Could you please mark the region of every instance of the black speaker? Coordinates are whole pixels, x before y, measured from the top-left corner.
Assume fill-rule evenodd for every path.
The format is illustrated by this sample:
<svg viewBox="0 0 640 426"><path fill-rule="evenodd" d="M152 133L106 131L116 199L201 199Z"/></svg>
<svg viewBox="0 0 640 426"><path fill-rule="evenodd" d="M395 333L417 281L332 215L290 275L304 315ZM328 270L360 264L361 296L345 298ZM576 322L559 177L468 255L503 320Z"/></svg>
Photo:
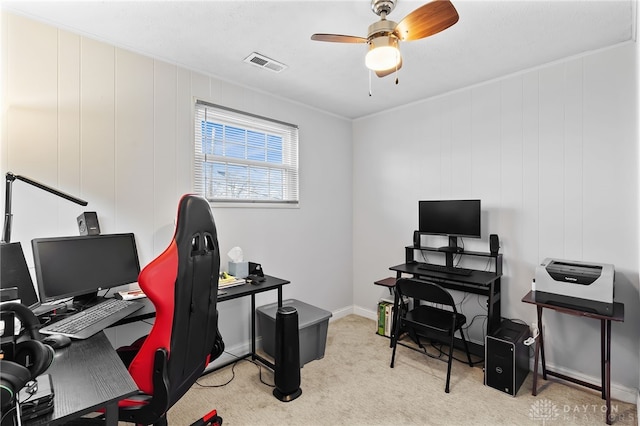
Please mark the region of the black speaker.
<svg viewBox="0 0 640 426"><path fill-rule="evenodd" d="M485 348L485 385L489 386L506 393L515 396L529 372L529 348L523 343L530 335L529 326L508 320L504 320L496 331L491 335L486 337Z"/></svg>
<svg viewBox="0 0 640 426"><path fill-rule="evenodd" d="M499 239L497 234L490 234L489 239L490 246L490 250L491 254L497 254L499 250Z"/></svg>
<svg viewBox="0 0 640 426"><path fill-rule="evenodd" d="M298 313L295 307L291 306L285 306L278 308L276 315L275 358L274 378L275 388L272 394L281 401L286 402L292 401L301 395L300 383L301 379L300 370L300 355L299 340Z"/></svg>
<svg viewBox="0 0 640 426"><path fill-rule="evenodd" d="M84 212L77 217L77 221L80 235L100 235L100 229L98 220L96 212Z"/></svg>
<svg viewBox="0 0 640 426"><path fill-rule="evenodd" d="M421 242L420 240L421 235L419 231L415 230L413 234L413 244L415 248L419 248L421 246Z"/></svg>

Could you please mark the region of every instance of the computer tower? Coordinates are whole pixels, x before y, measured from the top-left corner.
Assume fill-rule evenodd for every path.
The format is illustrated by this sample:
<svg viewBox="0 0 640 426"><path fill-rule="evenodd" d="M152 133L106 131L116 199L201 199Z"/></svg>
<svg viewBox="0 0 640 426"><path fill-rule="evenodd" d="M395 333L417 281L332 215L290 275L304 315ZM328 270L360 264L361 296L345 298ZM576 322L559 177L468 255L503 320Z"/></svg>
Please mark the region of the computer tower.
<svg viewBox="0 0 640 426"><path fill-rule="evenodd" d="M523 343L530 335L529 326L508 320L504 320L496 331L486 338L485 345L485 385L489 386L506 393L515 396L529 372L529 347Z"/></svg>

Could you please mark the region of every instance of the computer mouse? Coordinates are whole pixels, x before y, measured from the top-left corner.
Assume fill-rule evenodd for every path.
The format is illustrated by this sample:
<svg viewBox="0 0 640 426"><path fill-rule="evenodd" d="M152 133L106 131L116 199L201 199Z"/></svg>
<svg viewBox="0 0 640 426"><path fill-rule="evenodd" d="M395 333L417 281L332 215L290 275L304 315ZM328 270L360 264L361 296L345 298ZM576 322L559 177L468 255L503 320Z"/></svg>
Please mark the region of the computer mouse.
<svg viewBox="0 0 640 426"><path fill-rule="evenodd" d="M72 341L69 337L62 335L48 335L42 340L42 344L43 343L50 346L54 349L60 349L66 347L70 345Z"/></svg>

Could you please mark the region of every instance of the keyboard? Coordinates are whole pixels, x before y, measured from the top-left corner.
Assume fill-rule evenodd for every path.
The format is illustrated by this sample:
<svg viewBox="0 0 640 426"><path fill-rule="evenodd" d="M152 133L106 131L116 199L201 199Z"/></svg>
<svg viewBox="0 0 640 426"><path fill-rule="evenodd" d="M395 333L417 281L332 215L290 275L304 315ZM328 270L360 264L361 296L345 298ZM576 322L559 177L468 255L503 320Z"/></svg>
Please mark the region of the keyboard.
<svg viewBox="0 0 640 426"><path fill-rule="evenodd" d="M464 276L470 276L473 270L455 267L450 267L442 265L422 263L418 265L418 269L426 270L434 272L438 272L450 274Z"/></svg>
<svg viewBox="0 0 640 426"><path fill-rule="evenodd" d="M43 334L59 334L78 339L84 339L88 338L119 321L144 306L138 302L111 298L97 304L89 308L68 316L61 320L42 327L39 331Z"/></svg>

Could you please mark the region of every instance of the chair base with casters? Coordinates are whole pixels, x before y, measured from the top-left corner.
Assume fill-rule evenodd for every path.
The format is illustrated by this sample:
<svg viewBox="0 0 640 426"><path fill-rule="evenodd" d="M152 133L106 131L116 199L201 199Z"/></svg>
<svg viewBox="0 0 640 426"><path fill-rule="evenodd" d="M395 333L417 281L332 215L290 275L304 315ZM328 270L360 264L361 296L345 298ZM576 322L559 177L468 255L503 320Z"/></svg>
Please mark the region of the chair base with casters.
<svg viewBox="0 0 640 426"><path fill-rule="evenodd" d="M426 350L420 341L420 336L438 339L449 345L445 391L449 394L455 335L456 331L459 331L465 350L469 366L473 367L468 344L464 335L462 328L466 322L466 317L457 311L453 298L447 290L434 283L412 279L403 278L398 280L395 287L396 295L396 305L406 297L413 298L415 307L410 310L396 309L394 321L395 328L392 338L392 354L390 367L394 369L396 351L401 330L407 330L410 336L418 345L421 349ZM424 305L420 302L427 302L431 305Z"/></svg>

